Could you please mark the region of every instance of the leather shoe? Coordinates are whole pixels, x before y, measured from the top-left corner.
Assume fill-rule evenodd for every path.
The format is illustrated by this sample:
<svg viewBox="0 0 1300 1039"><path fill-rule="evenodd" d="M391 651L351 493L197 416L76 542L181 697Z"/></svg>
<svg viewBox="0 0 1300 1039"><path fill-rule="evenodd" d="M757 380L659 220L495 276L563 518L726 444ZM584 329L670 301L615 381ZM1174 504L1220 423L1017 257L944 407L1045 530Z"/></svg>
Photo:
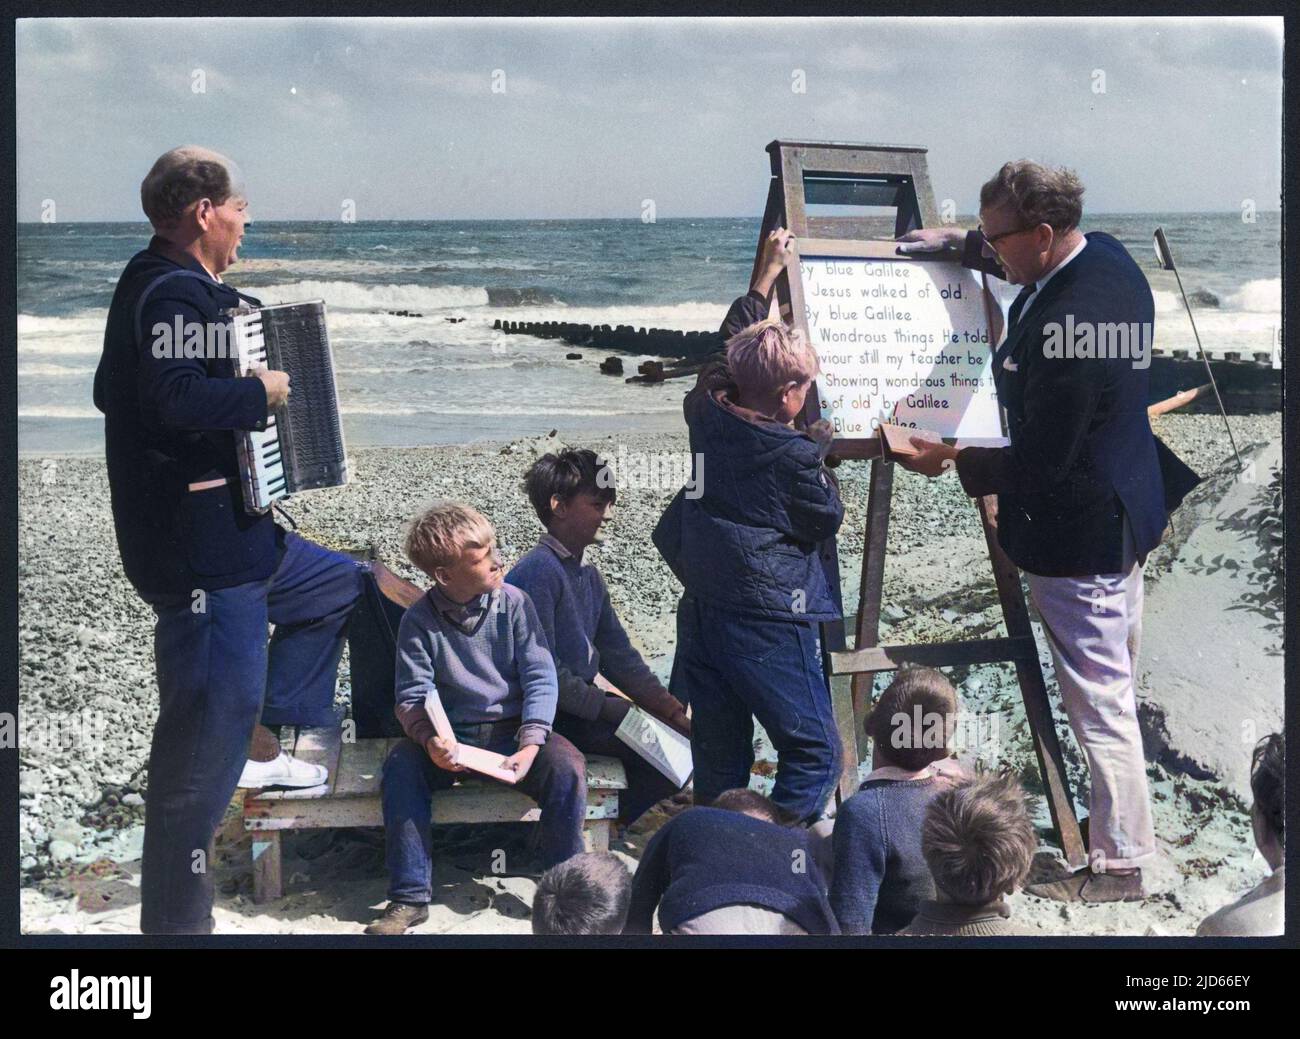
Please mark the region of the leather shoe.
<svg viewBox="0 0 1300 1039"><path fill-rule="evenodd" d="M1086 904L1141 901L1147 896L1142 885L1141 869L1126 874L1106 873L1095 873L1086 867L1058 879L1029 885L1024 888L1025 893L1039 897L1065 902L1080 902Z"/></svg>
<svg viewBox="0 0 1300 1039"><path fill-rule="evenodd" d="M427 921L429 914L427 905L417 905L390 901L381 917L366 927L364 933L368 934L391 935L402 934L408 929Z"/></svg>

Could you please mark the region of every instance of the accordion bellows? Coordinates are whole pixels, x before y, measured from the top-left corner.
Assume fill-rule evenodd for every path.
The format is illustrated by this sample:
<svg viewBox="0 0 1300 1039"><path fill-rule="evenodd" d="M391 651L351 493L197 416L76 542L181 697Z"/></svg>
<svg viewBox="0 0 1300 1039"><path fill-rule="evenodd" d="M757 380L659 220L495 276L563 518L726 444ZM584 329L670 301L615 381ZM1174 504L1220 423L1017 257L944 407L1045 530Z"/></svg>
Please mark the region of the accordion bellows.
<svg viewBox="0 0 1300 1039"><path fill-rule="evenodd" d="M237 434L237 447L246 508L253 513L265 512L277 501L294 493L347 484L348 466L340 418L336 383L322 300L259 307L241 307L231 312L236 373L245 376L259 366L288 373L291 392L287 401L272 410L264 431L245 431Z"/></svg>

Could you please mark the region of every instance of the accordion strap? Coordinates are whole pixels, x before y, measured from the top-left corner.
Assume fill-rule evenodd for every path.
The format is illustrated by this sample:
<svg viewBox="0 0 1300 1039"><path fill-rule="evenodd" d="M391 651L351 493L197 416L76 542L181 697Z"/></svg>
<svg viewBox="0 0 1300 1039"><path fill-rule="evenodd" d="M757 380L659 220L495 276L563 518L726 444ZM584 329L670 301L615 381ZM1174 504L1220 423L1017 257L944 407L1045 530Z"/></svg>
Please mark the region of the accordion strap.
<svg viewBox="0 0 1300 1039"><path fill-rule="evenodd" d="M207 284L223 288L253 306L261 306L261 301L213 279L208 275L186 268L179 268L164 273L153 279L146 287L138 299L134 313L134 324L137 346L143 341L143 331L141 324L143 308L149 297L160 284L176 276L185 276L195 278Z"/></svg>

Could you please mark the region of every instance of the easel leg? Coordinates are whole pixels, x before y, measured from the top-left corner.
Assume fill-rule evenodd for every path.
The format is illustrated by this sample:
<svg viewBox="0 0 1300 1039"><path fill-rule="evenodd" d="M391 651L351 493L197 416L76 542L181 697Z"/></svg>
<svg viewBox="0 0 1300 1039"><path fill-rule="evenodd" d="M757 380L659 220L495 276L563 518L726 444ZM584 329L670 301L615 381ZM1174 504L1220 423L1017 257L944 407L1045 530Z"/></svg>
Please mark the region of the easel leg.
<svg viewBox="0 0 1300 1039"><path fill-rule="evenodd" d="M855 637L855 648L872 648L879 645L879 627L883 596L883 584L893 480L893 464L876 458L871 463L868 491L868 505ZM852 684L855 725L859 725L869 710L874 684L875 673L861 673L853 676Z"/></svg>
<svg viewBox="0 0 1300 1039"><path fill-rule="evenodd" d="M892 493L892 465L877 459L872 461L869 481L867 519L859 594L854 648L870 648L879 645L879 623L883 592L883 579L890 504ZM861 741L861 721L867 711L874 684L874 673L860 673L849 676L839 675L830 677L832 701L843 750L843 768L839 788L840 802L856 793L858 788L858 767L864 757ZM846 647L843 621L823 626L823 652L840 651ZM834 575L839 582L838 553L836 549Z"/></svg>
<svg viewBox="0 0 1300 1039"><path fill-rule="evenodd" d="M757 250L751 274L751 287L759 276L764 244L769 234L783 222L783 204L778 179L774 177L770 180L768 196L761 225Z"/></svg>
<svg viewBox="0 0 1300 1039"><path fill-rule="evenodd" d="M827 677L834 719L842 750L842 770L836 793L837 804L857 792L857 767L860 756L854 713L851 676L833 676L830 664L830 653L846 650L844 621L840 620L821 623L820 630L824 673ZM839 573L837 542L830 547L830 554L838 596Z"/></svg>
<svg viewBox="0 0 1300 1039"><path fill-rule="evenodd" d="M1073 801L1055 728L1041 667L1035 653L1034 659L1016 659L1015 664L1027 718L1052 820L1061 838L1063 854L1072 867L1087 865L1087 851L1074 810ZM995 524L990 520L990 509L997 509L992 496L979 499L977 503L1008 634L1012 637L1028 636L1031 642L1033 633L1017 567L1005 554L998 543Z"/></svg>

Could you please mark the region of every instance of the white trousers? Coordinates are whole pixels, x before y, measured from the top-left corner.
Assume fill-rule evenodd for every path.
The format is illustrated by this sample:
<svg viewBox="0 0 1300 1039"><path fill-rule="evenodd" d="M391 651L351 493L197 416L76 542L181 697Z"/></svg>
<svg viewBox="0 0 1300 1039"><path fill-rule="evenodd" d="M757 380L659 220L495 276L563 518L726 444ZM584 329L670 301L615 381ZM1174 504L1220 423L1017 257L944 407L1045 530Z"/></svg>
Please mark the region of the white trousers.
<svg viewBox="0 0 1300 1039"><path fill-rule="evenodd" d="M1155 842L1143 747L1137 715L1135 684L1143 601L1143 572L1134 552L1132 534L1126 519L1124 573L1071 578L1046 577L1025 573L1033 602L1040 615L1051 651L1064 707L1077 740L1086 757L1090 773L1089 865L1094 872L1138 867L1155 855Z"/></svg>

